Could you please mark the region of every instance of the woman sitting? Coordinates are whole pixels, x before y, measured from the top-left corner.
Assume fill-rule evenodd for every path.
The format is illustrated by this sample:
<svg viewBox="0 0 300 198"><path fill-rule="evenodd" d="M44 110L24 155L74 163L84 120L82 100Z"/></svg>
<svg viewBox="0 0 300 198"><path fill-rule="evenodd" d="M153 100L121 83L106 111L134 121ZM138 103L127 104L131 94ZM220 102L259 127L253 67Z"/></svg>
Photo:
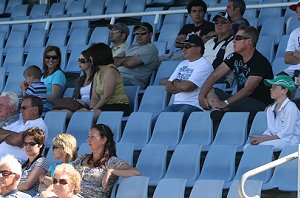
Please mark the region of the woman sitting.
<svg viewBox="0 0 300 198"><path fill-rule="evenodd" d="M115 143L113 139L113 133L110 128L103 124L97 124L91 128L89 133L88 140L89 147L92 152L91 154L85 154L81 155L75 160L73 164L75 168L79 171L82 177L81 188L80 194L85 197L93 197L97 194L97 197L105 198L109 198L113 186L119 176L124 177L140 175L140 173L137 169L130 166L125 162L121 160L116 157L116 150Z"/></svg>
<svg viewBox="0 0 300 198"><path fill-rule="evenodd" d="M37 128L31 128L27 130L22 134L23 146L24 149L29 159L22 164L22 175L20 179L20 182L17 189L33 196L37 195L38 190L38 186L39 178L42 175L46 174L47 170L48 170L49 166L48 162L45 157L42 157L43 148L44 148L45 139L44 132L41 130Z"/></svg>
<svg viewBox="0 0 300 198"><path fill-rule="evenodd" d="M51 164L51 165L46 175L41 175L39 179L39 191L41 191L47 188L47 191L52 191L52 178L54 175L54 171L57 165L61 164L62 163L72 163L77 157L77 145L75 137L70 134L63 133L65 134L60 134L55 137L52 141L52 144L54 159L59 160Z"/></svg>
<svg viewBox="0 0 300 198"><path fill-rule="evenodd" d="M58 98L62 96L62 92L63 92L66 81L66 79L65 75L61 69L61 52L59 48L55 46L49 46L45 49L44 53L43 66L43 74L41 80L46 85L47 89L47 101L44 107L47 110L51 110L53 106L53 102Z"/></svg>
<svg viewBox="0 0 300 198"><path fill-rule="evenodd" d="M56 167L54 172L53 183L53 191L50 195L44 192L42 192L40 197L43 198L55 197L64 198L74 198L83 197L78 194L80 190L81 177L79 173L72 165L68 164L61 164L57 166Z"/></svg>

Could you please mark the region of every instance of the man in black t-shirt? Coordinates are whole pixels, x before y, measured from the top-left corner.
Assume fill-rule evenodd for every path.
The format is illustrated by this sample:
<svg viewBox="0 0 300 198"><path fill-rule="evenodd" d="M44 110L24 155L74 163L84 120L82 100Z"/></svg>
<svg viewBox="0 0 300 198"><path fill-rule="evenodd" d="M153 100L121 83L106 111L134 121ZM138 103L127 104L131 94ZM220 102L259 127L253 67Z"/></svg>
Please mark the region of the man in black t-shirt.
<svg viewBox="0 0 300 198"><path fill-rule="evenodd" d="M203 85L199 95L199 104L205 109L211 109L211 118L215 121L220 121L225 111L246 112L250 112L251 117L253 117L257 111L263 111L267 105L268 105L273 101L270 97L269 90L263 83L263 79L272 79L273 75L270 62L261 53L256 50L256 45L258 38L258 33L255 27L249 26L241 26L234 38L234 48L235 52L229 55L219 67L215 69L213 73L209 76ZM233 71L235 79L237 83L237 91L235 94L231 95L218 89L211 89L216 81L231 71Z"/></svg>

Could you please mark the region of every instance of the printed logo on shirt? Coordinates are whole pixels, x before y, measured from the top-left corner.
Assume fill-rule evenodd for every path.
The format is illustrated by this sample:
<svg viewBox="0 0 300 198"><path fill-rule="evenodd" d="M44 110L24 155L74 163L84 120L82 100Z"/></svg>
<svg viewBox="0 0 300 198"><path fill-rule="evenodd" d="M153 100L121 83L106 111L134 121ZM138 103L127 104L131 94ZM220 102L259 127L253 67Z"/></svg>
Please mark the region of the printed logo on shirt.
<svg viewBox="0 0 300 198"><path fill-rule="evenodd" d="M188 80L191 75L192 74L194 69L192 69L187 66L184 66L180 68L179 71L177 79L182 80Z"/></svg>
<svg viewBox="0 0 300 198"><path fill-rule="evenodd" d="M200 37L202 36L200 36L201 34L201 30L200 30L196 32L192 31L192 32L187 34L186 39L187 41L191 35L196 35Z"/></svg>

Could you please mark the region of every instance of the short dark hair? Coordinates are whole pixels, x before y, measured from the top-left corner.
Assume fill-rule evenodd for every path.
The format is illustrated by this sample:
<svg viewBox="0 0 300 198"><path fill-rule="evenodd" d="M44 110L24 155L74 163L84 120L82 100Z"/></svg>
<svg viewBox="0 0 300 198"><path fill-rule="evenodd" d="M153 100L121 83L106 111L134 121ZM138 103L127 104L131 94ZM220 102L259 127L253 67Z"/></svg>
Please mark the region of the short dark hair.
<svg viewBox="0 0 300 198"><path fill-rule="evenodd" d="M43 102L41 98L37 96L33 95L26 95L23 97L25 101L25 99L30 99L31 101L31 106L34 107L38 107L39 112L39 116L41 116L43 112Z"/></svg>
<svg viewBox="0 0 300 198"><path fill-rule="evenodd" d="M191 12L192 7L197 6L201 6L206 14L207 10L207 6L205 2L201 0L191 0L187 6L188 13L192 13Z"/></svg>
<svg viewBox="0 0 300 198"><path fill-rule="evenodd" d="M241 30L245 32L245 36L249 37L252 41L253 45L253 47L256 47L257 42L259 38L259 34L257 29L255 27L251 26L240 25L238 30Z"/></svg>
<svg viewBox="0 0 300 198"><path fill-rule="evenodd" d="M24 70L23 75L25 77L31 76L37 79L40 79L42 75L42 71L41 70L38 66L34 65L32 65L28 67Z"/></svg>
<svg viewBox="0 0 300 198"><path fill-rule="evenodd" d="M104 43L96 43L98 44L93 44L89 49L91 56L93 60L93 66L106 65L115 63L114 62L114 61L111 48L107 45Z"/></svg>
<svg viewBox="0 0 300 198"><path fill-rule="evenodd" d="M241 15L242 15L244 14L246 9L246 5L244 1L245 0L228 0L229 2L233 2L233 7L234 9L239 8Z"/></svg>

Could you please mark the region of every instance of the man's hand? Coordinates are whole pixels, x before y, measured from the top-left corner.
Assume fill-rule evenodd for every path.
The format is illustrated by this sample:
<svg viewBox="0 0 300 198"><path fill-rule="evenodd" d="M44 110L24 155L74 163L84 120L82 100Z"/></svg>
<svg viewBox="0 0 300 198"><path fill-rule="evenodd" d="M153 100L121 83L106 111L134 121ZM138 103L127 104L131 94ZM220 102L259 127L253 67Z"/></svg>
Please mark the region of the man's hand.
<svg viewBox="0 0 300 198"><path fill-rule="evenodd" d="M199 103L202 108L206 110L209 110L211 108L206 97L203 97L199 96L198 101L199 99Z"/></svg>

